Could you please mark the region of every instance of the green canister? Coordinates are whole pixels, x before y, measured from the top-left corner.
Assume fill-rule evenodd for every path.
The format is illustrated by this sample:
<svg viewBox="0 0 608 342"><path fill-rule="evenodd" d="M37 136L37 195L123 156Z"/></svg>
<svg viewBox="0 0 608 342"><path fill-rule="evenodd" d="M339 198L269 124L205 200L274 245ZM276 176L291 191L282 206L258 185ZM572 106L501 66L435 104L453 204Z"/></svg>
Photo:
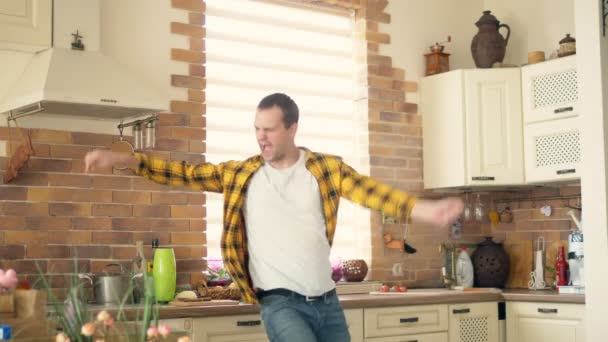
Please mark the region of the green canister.
<svg viewBox="0 0 608 342"><path fill-rule="evenodd" d="M156 248L154 254L154 261L153 272L154 286L156 301L161 302L168 302L174 299L176 288L176 262L174 252L172 248Z"/></svg>

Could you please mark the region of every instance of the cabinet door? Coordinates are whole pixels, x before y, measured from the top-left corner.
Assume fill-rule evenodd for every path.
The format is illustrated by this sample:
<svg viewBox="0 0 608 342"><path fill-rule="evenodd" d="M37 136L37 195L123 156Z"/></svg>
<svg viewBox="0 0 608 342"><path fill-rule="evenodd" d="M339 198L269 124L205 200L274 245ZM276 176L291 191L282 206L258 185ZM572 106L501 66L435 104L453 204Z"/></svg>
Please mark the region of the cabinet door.
<svg viewBox="0 0 608 342"><path fill-rule="evenodd" d="M159 323L168 326L172 332L176 336L181 336L188 335L192 341L196 341L196 337L193 334L193 318L189 317L189 318L164 319L159 321Z"/></svg>
<svg viewBox="0 0 608 342"><path fill-rule="evenodd" d="M540 341L563 342L585 342L583 316L584 318L584 305L578 304L529 303L519 302L507 302L507 342L536 342Z"/></svg>
<svg viewBox="0 0 608 342"><path fill-rule="evenodd" d="M450 342L499 342L498 315L498 302L488 302L486 303L480 303L458 304L449 306L449 330Z"/></svg>
<svg viewBox="0 0 608 342"><path fill-rule="evenodd" d="M423 78L421 82L420 95L420 106L423 124L423 176L425 189L465 186L465 126L462 70L453 71Z"/></svg>
<svg viewBox="0 0 608 342"><path fill-rule="evenodd" d="M579 117L563 119L526 125L524 129L525 162L526 183L535 183L564 180L574 180L580 178L581 151Z"/></svg>
<svg viewBox="0 0 608 342"><path fill-rule="evenodd" d="M575 55L544 62L526 66L521 69L522 79L522 86L523 108L524 121L526 124L575 116L579 114L577 105L578 97L578 86Z"/></svg>
<svg viewBox="0 0 608 342"><path fill-rule="evenodd" d="M268 341L260 315L239 315L237 316L226 316L194 319L193 326L193 334L196 338L196 342L233 342L237 341L242 342L264 342Z"/></svg>
<svg viewBox="0 0 608 342"><path fill-rule="evenodd" d="M372 338L368 338L364 340L367 342L448 342L448 334L445 332L438 333L418 334L411 335L407 335L388 337Z"/></svg>
<svg viewBox="0 0 608 342"><path fill-rule="evenodd" d="M5 49L23 51L39 51L50 47L52 38L52 0L2 0L0 3L0 49Z"/></svg>
<svg viewBox="0 0 608 342"><path fill-rule="evenodd" d="M373 337L394 336L398 336L420 334L434 332L448 331L448 320L447 305L420 305L418 306L412 306L381 308L375 308L365 309L364 333L366 338Z"/></svg>
<svg viewBox="0 0 608 342"><path fill-rule="evenodd" d="M345 309L344 312L346 321L351 338L351 342L363 342L363 309Z"/></svg>
<svg viewBox="0 0 608 342"><path fill-rule="evenodd" d="M523 151L520 73L517 68L512 69L470 70L465 71L465 96L467 165L467 185L499 185L524 184Z"/></svg>

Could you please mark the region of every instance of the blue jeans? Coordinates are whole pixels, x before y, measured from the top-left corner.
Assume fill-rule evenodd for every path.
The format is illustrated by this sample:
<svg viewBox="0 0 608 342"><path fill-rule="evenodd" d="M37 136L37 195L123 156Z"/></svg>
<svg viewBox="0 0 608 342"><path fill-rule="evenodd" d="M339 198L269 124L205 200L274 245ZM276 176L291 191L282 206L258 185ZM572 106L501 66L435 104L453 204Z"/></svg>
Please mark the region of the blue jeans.
<svg viewBox="0 0 608 342"><path fill-rule="evenodd" d="M266 296L260 299L261 312L267 335L271 342L348 342L350 338L343 310L335 293L310 301L300 295L294 293L290 295L282 295L274 294Z"/></svg>

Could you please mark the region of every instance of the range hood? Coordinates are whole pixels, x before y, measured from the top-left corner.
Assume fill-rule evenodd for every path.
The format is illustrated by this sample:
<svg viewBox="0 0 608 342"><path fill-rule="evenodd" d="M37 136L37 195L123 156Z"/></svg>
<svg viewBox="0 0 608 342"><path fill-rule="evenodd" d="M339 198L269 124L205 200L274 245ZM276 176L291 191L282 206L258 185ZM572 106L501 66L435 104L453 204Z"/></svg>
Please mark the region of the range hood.
<svg viewBox="0 0 608 342"><path fill-rule="evenodd" d="M0 113L10 113L15 116L34 111L54 114L90 116L102 119L115 119L167 110L167 105L159 91L153 88L146 82L133 75L128 69L100 52L79 51L61 48L52 48L33 55L17 82L13 85L0 102Z"/></svg>

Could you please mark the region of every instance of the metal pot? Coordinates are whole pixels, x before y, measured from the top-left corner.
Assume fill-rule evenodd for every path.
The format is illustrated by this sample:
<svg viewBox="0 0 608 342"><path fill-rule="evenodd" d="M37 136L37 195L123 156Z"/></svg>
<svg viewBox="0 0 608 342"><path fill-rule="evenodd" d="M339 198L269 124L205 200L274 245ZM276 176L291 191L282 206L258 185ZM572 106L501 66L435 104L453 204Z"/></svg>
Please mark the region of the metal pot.
<svg viewBox="0 0 608 342"><path fill-rule="evenodd" d="M89 279L94 288L95 302L98 304L114 304L116 305L133 303L133 278L142 277L142 273L134 275L127 274L122 265L115 263L104 265L104 270L101 274L79 274L79 278ZM120 267L120 273L104 271L107 267Z"/></svg>

